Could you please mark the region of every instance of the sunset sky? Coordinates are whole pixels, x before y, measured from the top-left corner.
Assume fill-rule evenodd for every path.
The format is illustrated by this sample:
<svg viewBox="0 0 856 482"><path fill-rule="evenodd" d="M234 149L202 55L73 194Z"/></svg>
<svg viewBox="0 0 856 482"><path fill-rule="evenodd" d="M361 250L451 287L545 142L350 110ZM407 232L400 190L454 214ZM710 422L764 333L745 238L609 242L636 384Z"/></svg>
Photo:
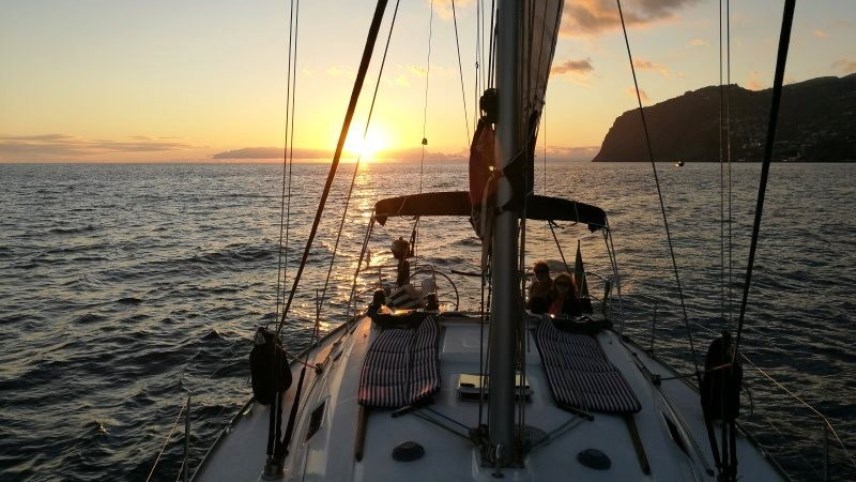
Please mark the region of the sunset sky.
<svg viewBox="0 0 856 482"><path fill-rule="evenodd" d="M226 151L257 153L284 145L289 0L123 0L4 0L0 6L0 162L179 161L209 160ZM615 5L613 0L567 0L547 98L546 141L548 159L591 157L616 117L636 104ZM299 158L327 159L336 142L375 2L363 1L304 0L300 5L297 65L295 148ZM624 0L623 4L644 102L652 104L719 81L718 31L719 0ZM401 4L366 150L375 158L410 159L419 151L423 129L430 0L408 0ZM457 0L456 5L469 120L465 120L450 2L434 0L426 130L430 159L463 158L468 146L467 126L471 134L474 101L476 0ZM822 76L856 73L856 0L819 0L798 2L786 77L788 83ZM743 0L732 5L732 81L752 90L771 87L783 1ZM394 2L390 2L383 30L353 128L354 134L362 133Z"/></svg>

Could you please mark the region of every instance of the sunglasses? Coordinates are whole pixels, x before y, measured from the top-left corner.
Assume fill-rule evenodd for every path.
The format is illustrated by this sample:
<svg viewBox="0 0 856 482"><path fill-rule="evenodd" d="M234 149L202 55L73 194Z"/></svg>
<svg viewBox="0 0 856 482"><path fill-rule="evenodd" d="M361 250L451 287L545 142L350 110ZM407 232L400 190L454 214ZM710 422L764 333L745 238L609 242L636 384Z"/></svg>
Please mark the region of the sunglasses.
<svg viewBox="0 0 856 482"><path fill-rule="evenodd" d="M556 283L556 286L559 287L570 287L570 284L568 283Z"/></svg>

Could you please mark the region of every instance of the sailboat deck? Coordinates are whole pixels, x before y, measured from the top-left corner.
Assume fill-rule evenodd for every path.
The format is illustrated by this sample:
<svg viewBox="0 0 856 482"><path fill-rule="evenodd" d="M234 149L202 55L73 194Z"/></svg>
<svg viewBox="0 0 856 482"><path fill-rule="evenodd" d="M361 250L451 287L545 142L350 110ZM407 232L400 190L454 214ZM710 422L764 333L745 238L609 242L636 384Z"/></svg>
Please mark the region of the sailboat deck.
<svg viewBox="0 0 856 482"><path fill-rule="evenodd" d="M478 424L479 406L477 399L459 397L457 387L460 374L478 374L481 336L487 348L487 329L483 333L477 319L460 317L440 318L439 358L441 387L429 405L393 416L393 409L367 409L361 461L355 457L360 437L360 407L357 402L360 374L368 348L380 330L366 317L336 350L320 376L311 379L303 390L310 390L301 408L305 413L320 412L321 423L308 437L308 421L297 427L289 457L295 457L295 474L306 472L302 480L350 480L365 481L388 480L495 480L493 467L483 467L477 448L465 436L468 429ZM664 382L661 389L652 388L639 366L645 365L651 372L669 376L667 369L632 346L626 346L613 331L601 331L595 337L609 360L622 374L640 402L641 410L632 416L639 435L638 439L650 468L650 476L644 473L625 415L595 413L590 421L562 408L555 402L531 330L527 330L525 361L527 381L531 391L524 408L525 424L539 434L549 434L550 440L529 452L521 468L503 468L504 480L584 480L588 481L627 480L715 480L713 462L703 425L689 426L674 415L674 404L685 410L698 405L697 393L681 381ZM741 472L766 474L764 480L782 479L746 439L738 438ZM612 465L606 470L596 470L582 465L576 457L587 449L596 449L608 455ZM393 460L394 447L408 440L424 447L424 457L407 462ZM263 454L238 460L250 478L260 476L264 448L259 447ZM266 439L266 409L247 419L256 439ZM223 471L203 470L198 480L222 480ZM327 347L321 345L316 361L326 358ZM243 429L237 422L231 440ZM229 477L235 480L236 467L232 466ZM486 424L488 406L485 402L483 420Z"/></svg>

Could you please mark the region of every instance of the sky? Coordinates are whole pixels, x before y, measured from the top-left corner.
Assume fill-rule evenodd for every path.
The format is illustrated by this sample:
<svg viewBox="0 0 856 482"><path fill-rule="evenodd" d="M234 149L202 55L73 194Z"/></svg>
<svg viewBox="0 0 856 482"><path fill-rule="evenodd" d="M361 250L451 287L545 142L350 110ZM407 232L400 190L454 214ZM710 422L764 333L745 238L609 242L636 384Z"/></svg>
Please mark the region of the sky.
<svg viewBox="0 0 856 482"><path fill-rule="evenodd" d="M286 112L294 107L293 146L296 159L330 160L341 126L375 4L370 1L303 0L297 13L294 100L288 102L289 34L292 0L3 0L0 4L0 162L149 162L206 161L279 156L286 139ZM350 155L361 151L366 160L419 158L423 136L428 139L426 160L465 159L473 124L476 76L486 73L486 57L476 71L477 6L490 9L490 1L456 0L453 12L450 0L410 0L401 2L366 141L361 141L395 2L391 0L347 146ZM538 146L548 159L591 159L617 116L636 107L635 91L614 0L566 0ZM650 105L721 81L719 0L623 0L622 5L644 105ZM786 73L786 83L856 72L856 0L798 1ZM783 0L743 0L730 6L731 82L755 90L771 87L782 14ZM458 26L462 71L458 67L455 19Z"/></svg>

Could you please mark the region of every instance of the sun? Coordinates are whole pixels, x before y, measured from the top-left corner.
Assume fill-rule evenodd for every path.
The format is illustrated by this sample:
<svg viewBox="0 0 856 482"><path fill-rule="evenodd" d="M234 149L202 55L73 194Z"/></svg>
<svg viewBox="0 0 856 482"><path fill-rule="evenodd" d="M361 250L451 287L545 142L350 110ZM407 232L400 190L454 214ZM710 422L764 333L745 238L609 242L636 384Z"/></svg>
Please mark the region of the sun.
<svg viewBox="0 0 856 482"><path fill-rule="evenodd" d="M347 154L354 158L359 157L362 162L371 162L379 160L378 155L389 146L388 138L379 130L370 130L364 138L362 133L351 132L346 140L344 148Z"/></svg>

